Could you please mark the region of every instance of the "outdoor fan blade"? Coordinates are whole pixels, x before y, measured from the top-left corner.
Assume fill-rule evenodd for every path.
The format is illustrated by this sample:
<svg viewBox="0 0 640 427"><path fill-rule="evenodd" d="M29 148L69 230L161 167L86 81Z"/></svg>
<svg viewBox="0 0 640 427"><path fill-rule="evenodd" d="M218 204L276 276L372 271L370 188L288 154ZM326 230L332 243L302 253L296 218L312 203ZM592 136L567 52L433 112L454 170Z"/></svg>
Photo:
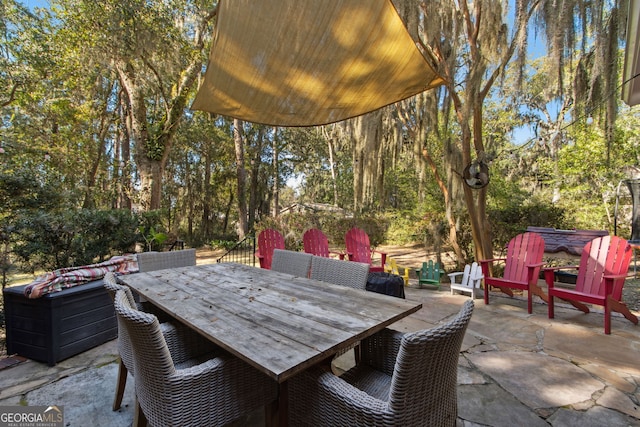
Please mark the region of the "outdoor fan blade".
<svg viewBox="0 0 640 427"><path fill-rule="evenodd" d="M464 181L467 186L473 189L480 189L486 186L489 182L489 172L488 165L482 162L472 162L464 169L463 176Z"/></svg>

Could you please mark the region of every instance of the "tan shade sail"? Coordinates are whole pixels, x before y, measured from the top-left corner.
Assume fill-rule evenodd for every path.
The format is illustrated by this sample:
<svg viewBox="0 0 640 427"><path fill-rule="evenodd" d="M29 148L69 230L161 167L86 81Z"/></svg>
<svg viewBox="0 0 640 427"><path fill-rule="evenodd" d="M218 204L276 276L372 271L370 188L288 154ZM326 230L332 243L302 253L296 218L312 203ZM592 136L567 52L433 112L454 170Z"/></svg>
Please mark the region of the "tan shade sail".
<svg viewBox="0 0 640 427"><path fill-rule="evenodd" d="M192 109L212 112L256 123L283 126L307 126L331 123L370 112L439 85L442 81L418 49L389 0L220 0L216 30L204 80L196 96Z"/></svg>

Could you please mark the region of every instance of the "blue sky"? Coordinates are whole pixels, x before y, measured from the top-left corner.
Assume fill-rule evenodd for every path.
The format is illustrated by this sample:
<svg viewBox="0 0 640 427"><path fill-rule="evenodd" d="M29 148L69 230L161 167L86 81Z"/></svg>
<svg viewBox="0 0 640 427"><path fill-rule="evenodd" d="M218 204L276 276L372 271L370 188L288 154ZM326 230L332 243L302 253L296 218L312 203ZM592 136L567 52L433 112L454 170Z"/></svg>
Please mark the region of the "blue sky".
<svg viewBox="0 0 640 427"><path fill-rule="evenodd" d="M23 4L31 9L32 9L36 7L47 7L51 6L49 0L22 0Z"/></svg>

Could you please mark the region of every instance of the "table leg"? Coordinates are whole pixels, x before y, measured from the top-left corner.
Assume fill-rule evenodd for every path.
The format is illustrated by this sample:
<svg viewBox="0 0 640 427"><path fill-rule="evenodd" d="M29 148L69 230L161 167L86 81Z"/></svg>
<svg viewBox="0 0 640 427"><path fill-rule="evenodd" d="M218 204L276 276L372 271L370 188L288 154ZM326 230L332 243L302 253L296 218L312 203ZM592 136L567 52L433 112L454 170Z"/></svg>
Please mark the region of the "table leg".
<svg viewBox="0 0 640 427"><path fill-rule="evenodd" d="M265 411L266 426L271 427L284 427L288 426L288 384L286 381L278 385L278 398L270 404L266 406Z"/></svg>

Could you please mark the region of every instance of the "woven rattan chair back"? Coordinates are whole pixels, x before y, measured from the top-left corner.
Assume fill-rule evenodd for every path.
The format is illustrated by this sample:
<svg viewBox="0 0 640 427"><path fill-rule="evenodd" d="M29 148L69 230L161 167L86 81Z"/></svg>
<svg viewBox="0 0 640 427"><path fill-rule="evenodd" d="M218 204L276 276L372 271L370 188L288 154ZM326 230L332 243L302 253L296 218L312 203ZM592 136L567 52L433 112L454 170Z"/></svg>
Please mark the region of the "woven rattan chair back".
<svg viewBox="0 0 640 427"><path fill-rule="evenodd" d="M271 270L292 275L299 277L308 277L312 259L312 255L306 253L286 250L278 249L274 249L271 266Z"/></svg>
<svg viewBox="0 0 640 427"><path fill-rule="evenodd" d="M411 413L420 418L425 425L456 425L457 411L457 371L459 354L464 336L475 305L472 300L467 300L455 318L443 325L431 329L405 334L401 342L399 351L395 362L389 395L389 408L391 412L404 413L404 417ZM362 361L366 364L367 352L366 344L362 343L363 348Z"/></svg>
<svg viewBox="0 0 640 427"><path fill-rule="evenodd" d="M311 263L311 269L310 278L321 281L359 289L365 290L369 271L370 265L364 263L326 258L317 256L313 256Z"/></svg>
<svg viewBox="0 0 640 427"><path fill-rule="evenodd" d="M161 384L161 379L175 372L172 359L157 318L151 314L136 310L130 303L124 292L118 291L114 300L114 307L120 323L129 334L134 355L134 365L137 369L142 365L146 367L141 371L148 382Z"/></svg>
<svg viewBox="0 0 640 427"><path fill-rule="evenodd" d="M313 367L291 379L289 383L289 402L290 424L303 427L322 426L359 426L455 427L457 420L457 368L462 341L472 314L474 302L470 299L465 302L457 315L447 323L430 329L411 333L404 333L387 328L361 341L361 363L338 376L317 367Z"/></svg>
<svg viewBox="0 0 640 427"><path fill-rule="evenodd" d="M184 250L161 252L143 252L137 254L138 266L140 272L146 272L164 269L191 266L196 265L196 249L186 249Z"/></svg>
<svg viewBox="0 0 640 427"><path fill-rule="evenodd" d="M107 291L113 301L118 290L123 290L126 294L128 298L131 305L135 307L136 305L133 295L131 291L127 286L123 286L118 282L114 273L112 272L106 272L103 278L103 285Z"/></svg>
<svg viewBox="0 0 640 427"><path fill-rule="evenodd" d="M150 421L155 418L152 409L158 406L154 401L155 393L164 389L168 378L175 373L175 368L169 351L160 328L160 324L155 316L134 309L123 291L117 291L114 301L114 306L118 320L120 326L127 331L131 341L134 359L136 386L136 395L139 403L146 417Z"/></svg>

